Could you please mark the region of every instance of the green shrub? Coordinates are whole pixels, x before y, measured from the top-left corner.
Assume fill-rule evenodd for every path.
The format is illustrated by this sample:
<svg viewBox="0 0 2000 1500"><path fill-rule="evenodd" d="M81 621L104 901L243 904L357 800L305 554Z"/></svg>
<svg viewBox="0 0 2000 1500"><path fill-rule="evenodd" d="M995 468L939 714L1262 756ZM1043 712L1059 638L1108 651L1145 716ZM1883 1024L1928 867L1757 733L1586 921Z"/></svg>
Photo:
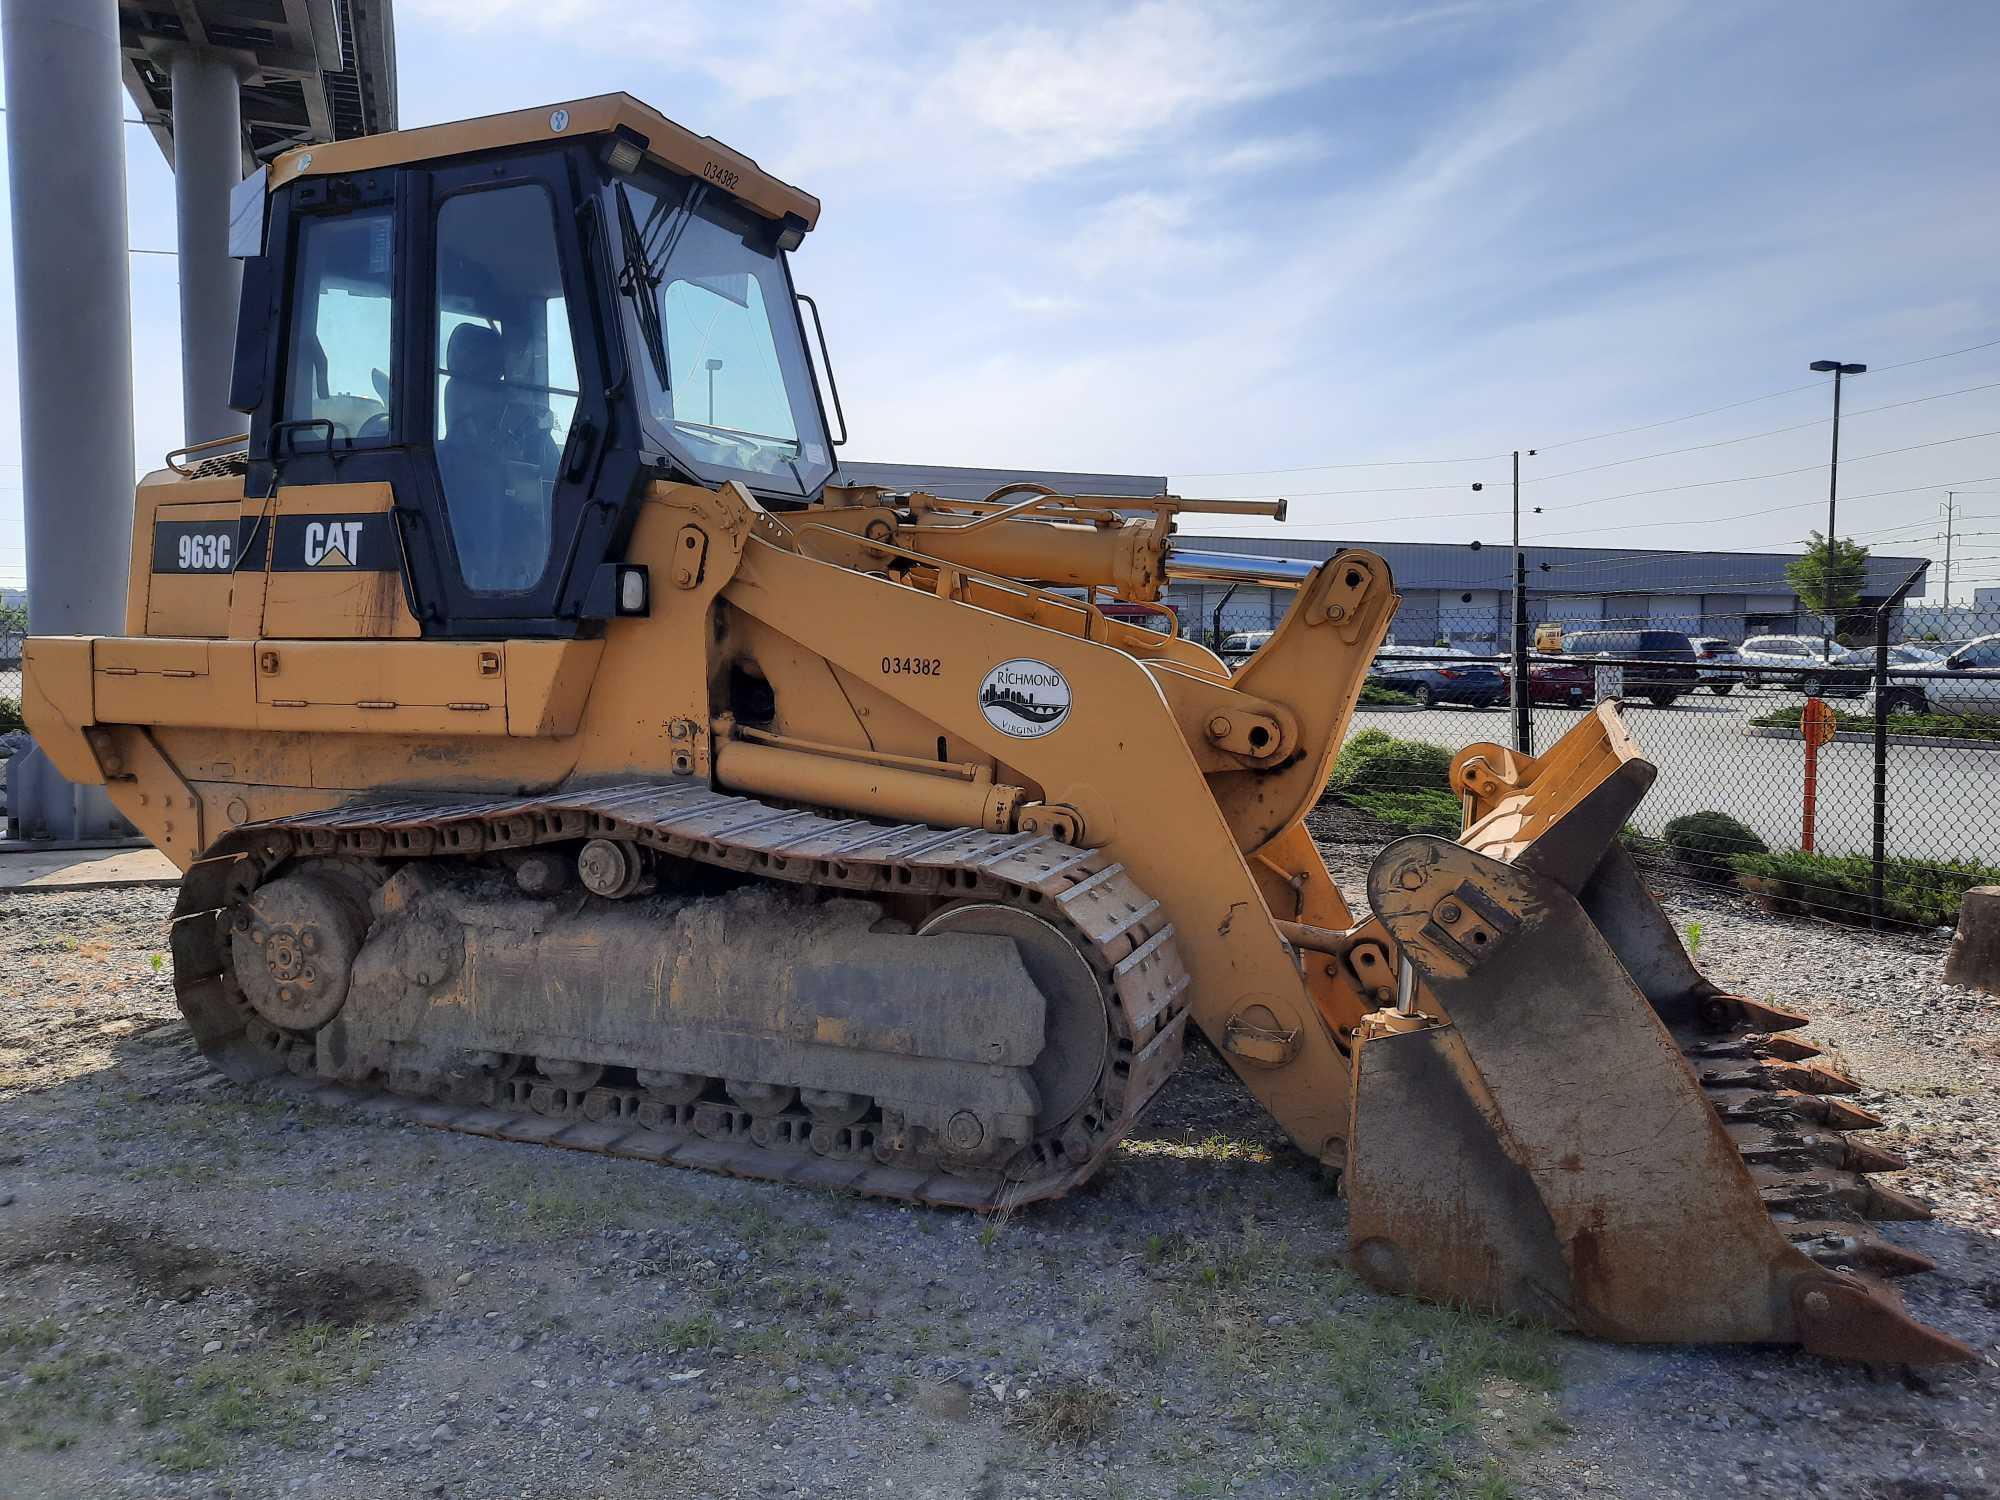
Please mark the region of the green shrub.
<svg viewBox="0 0 2000 1500"><path fill-rule="evenodd" d="M1619 830L1618 840L1636 861L1660 862L1669 859L1671 852L1665 840L1659 836L1646 833L1635 825L1628 823Z"/></svg>
<svg viewBox="0 0 2000 1500"><path fill-rule="evenodd" d="M0 696L0 734L25 729L25 723L22 715L20 701L16 698Z"/></svg>
<svg viewBox="0 0 2000 1500"><path fill-rule="evenodd" d="M1771 901L1778 909L1862 922L1869 921L1870 858L1864 855L1833 856L1790 851L1781 853L1739 854L1729 860L1743 885ZM1915 927L1946 927L1954 925L1964 892L1973 886L2000 883L2000 869L1960 860L1939 861L1893 858L1885 862L1883 914L1888 920Z"/></svg>
<svg viewBox="0 0 2000 1500"><path fill-rule="evenodd" d="M1449 794L1447 776L1453 752L1431 744L1395 738L1380 730L1365 728L1348 739L1336 759L1328 783L1328 793L1350 802L1357 793L1429 790Z"/></svg>
<svg viewBox="0 0 2000 1500"><path fill-rule="evenodd" d="M1373 681L1364 683L1358 699L1359 706L1403 706L1414 705L1417 700L1409 694Z"/></svg>
<svg viewBox="0 0 2000 1500"><path fill-rule="evenodd" d="M1733 879L1733 869L1729 861L1734 855L1768 853L1768 846L1757 833L1739 820L1723 812L1704 810L1671 819L1664 827L1664 840L1675 859L1702 878L1724 881Z"/></svg>
<svg viewBox="0 0 2000 1500"><path fill-rule="evenodd" d="M1461 831L1463 819L1459 797L1447 791L1416 789L1409 790L1366 792L1344 795L1344 801L1405 832L1431 834L1455 839Z"/></svg>
<svg viewBox="0 0 2000 1500"><path fill-rule="evenodd" d="M1934 712L1921 714L1898 711L1887 715L1886 726L1889 733L1989 741L2000 739L2000 716L1987 714ZM1796 729L1801 725L1802 707L1795 705L1776 709L1753 718L1751 722L1756 726ZM1835 710L1835 731L1873 734L1873 714Z"/></svg>

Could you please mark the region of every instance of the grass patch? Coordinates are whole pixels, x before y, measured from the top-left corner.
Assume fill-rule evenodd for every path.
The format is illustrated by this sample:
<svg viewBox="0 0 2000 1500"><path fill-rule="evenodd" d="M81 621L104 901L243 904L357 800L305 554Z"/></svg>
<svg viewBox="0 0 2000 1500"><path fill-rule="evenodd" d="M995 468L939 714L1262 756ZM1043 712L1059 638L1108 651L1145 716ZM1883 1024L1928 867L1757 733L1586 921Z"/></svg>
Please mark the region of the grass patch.
<svg viewBox="0 0 2000 1500"><path fill-rule="evenodd" d="M1161 1236L1146 1241L1139 1255L1161 1293L1125 1337L1125 1354L1145 1365L1158 1388L1173 1388L1185 1372L1201 1371L1264 1391L1232 1412L1231 1427L1256 1435L1275 1463L1265 1474L1284 1493L1416 1497L1512 1494L1507 1464L1517 1452L1561 1436L1551 1397L1561 1386L1555 1339L1543 1330L1455 1308L1382 1297L1363 1289L1332 1250L1298 1245L1251 1220L1238 1231L1199 1237ZM1182 1493L1225 1493L1236 1474L1225 1448L1200 1444L1175 1459Z"/></svg>
<svg viewBox="0 0 2000 1500"><path fill-rule="evenodd" d="M1008 1409L1008 1424L1046 1446L1067 1445L1082 1446L1104 1435L1111 1428L1118 1400L1111 1389L1083 1379L1061 1378L1035 1392L1030 1399Z"/></svg>
<svg viewBox="0 0 2000 1500"><path fill-rule="evenodd" d="M1462 829L1463 819L1460 799L1448 791L1406 790L1353 793L1340 799L1405 832L1431 834L1455 839Z"/></svg>
<svg viewBox="0 0 2000 1500"><path fill-rule="evenodd" d="M49 1348L61 1340L63 1332L52 1319L43 1318L31 1321L11 1321L0 1324L0 1352L37 1351Z"/></svg>
<svg viewBox="0 0 2000 1500"><path fill-rule="evenodd" d="M190 1473L218 1467L240 1443L258 1438L287 1439L304 1420L303 1399L334 1387L363 1385L375 1375L379 1363L367 1352L364 1330L342 1330L323 1324L302 1328L264 1346L204 1360L184 1383L135 1392L142 1418L166 1430L167 1440L157 1452L157 1463L169 1473Z"/></svg>
<svg viewBox="0 0 2000 1500"><path fill-rule="evenodd" d="M500 1177L491 1191L483 1195L483 1205L503 1233L516 1240L550 1242L626 1226L627 1217L646 1205L639 1188L627 1182L596 1183L576 1182L523 1170Z"/></svg>
<svg viewBox="0 0 2000 1500"><path fill-rule="evenodd" d="M660 1319L654 1325L646 1341L656 1348L689 1350L707 1348L715 1344L720 1336L720 1326L712 1314L705 1312L681 1317Z"/></svg>
<svg viewBox="0 0 2000 1500"><path fill-rule="evenodd" d="M0 1366L0 1446L54 1453L130 1418L140 1430L163 1434L153 1458L168 1473L193 1473L221 1466L239 1443L255 1438L284 1437L302 1420L304 1399L337 1386L352 1388L369 1380L377 1369L359 1330L345 1332L317 1324L243 1351L204 1358L180 1378L158 1366L132 1366L111 1352L72 1350L48 1339L44 1323L0 1327L6 1353L18 1357Z"/></svg>

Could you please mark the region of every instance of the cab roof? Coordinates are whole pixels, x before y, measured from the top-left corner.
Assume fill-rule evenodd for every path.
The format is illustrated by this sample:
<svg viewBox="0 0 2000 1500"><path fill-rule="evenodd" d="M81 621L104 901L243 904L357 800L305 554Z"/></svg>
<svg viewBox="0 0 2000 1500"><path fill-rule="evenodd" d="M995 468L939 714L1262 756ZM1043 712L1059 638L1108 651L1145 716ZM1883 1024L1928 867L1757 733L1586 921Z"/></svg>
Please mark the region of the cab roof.
<svg viewBox="0 0 2000 1500"><path fill-rule="evenodd" d="M307 175L337 175L462 156L512 146L609 134L622 128L644 140L645 154L669 167L714 184L756 212L775 221L796 215L808 230L815 225L821 205L815 197L763 171L752 159L707 136L698 136L626 93L617 93L414 129L307 146L282 154L272 163L268 181L273 190Z"/></svg>

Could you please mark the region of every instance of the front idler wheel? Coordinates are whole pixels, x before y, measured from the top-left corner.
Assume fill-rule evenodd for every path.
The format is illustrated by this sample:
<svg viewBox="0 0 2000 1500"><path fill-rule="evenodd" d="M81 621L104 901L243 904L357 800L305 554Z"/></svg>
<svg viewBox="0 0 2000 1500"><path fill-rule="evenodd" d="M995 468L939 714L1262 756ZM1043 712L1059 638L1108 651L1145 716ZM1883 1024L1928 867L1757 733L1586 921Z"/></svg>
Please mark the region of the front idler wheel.
<svg viewBox="0 0 2000 1500"><path fill-rule="evenodd" d="M347 999L353 964L369 927L366 905L348 883L330 875L309 870L272 881L252 893L230 922L230 952L235 978L252 1010L276 1028L295 1033L315 1032L333 1019Z"/></svg>

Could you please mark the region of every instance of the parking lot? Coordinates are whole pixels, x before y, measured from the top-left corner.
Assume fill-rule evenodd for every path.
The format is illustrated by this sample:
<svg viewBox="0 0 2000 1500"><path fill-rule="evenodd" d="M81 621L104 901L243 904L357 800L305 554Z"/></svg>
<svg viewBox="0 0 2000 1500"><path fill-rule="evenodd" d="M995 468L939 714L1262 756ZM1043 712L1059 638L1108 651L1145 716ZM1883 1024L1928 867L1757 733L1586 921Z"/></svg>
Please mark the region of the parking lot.
<svg viewBox="0 0 2000 1500"><path fill-rule="evenodd" d="M1653 834L1672 816L1707 809L1728 812L1753 828L1775 848L1799 845L1805 747L1800 740L1747 734L1754 717L1804 701L1797 692L1738 688L1725 698L1703 690L1662 709L1640 700L1628 703L1627 723L1640 746L1659 769L1659 777L1634 821ZM1890 745L1888 752L1888 809L1886 851L1891 855L2000 862L2000 749ZM1872 838L1873 747L1836 740L1822 748L1819 759L1817 846L1824 853L1866 853ZM1451 748L1482 741L1511 743L1511 713L1504 705L1488 709L1439 708L1418 712L1360 709L1353 725ZM1535 705L1535 744L1543 750L1590 710ZM1843 711L1858 711L1856 701L1834 700Z"/></svg>

